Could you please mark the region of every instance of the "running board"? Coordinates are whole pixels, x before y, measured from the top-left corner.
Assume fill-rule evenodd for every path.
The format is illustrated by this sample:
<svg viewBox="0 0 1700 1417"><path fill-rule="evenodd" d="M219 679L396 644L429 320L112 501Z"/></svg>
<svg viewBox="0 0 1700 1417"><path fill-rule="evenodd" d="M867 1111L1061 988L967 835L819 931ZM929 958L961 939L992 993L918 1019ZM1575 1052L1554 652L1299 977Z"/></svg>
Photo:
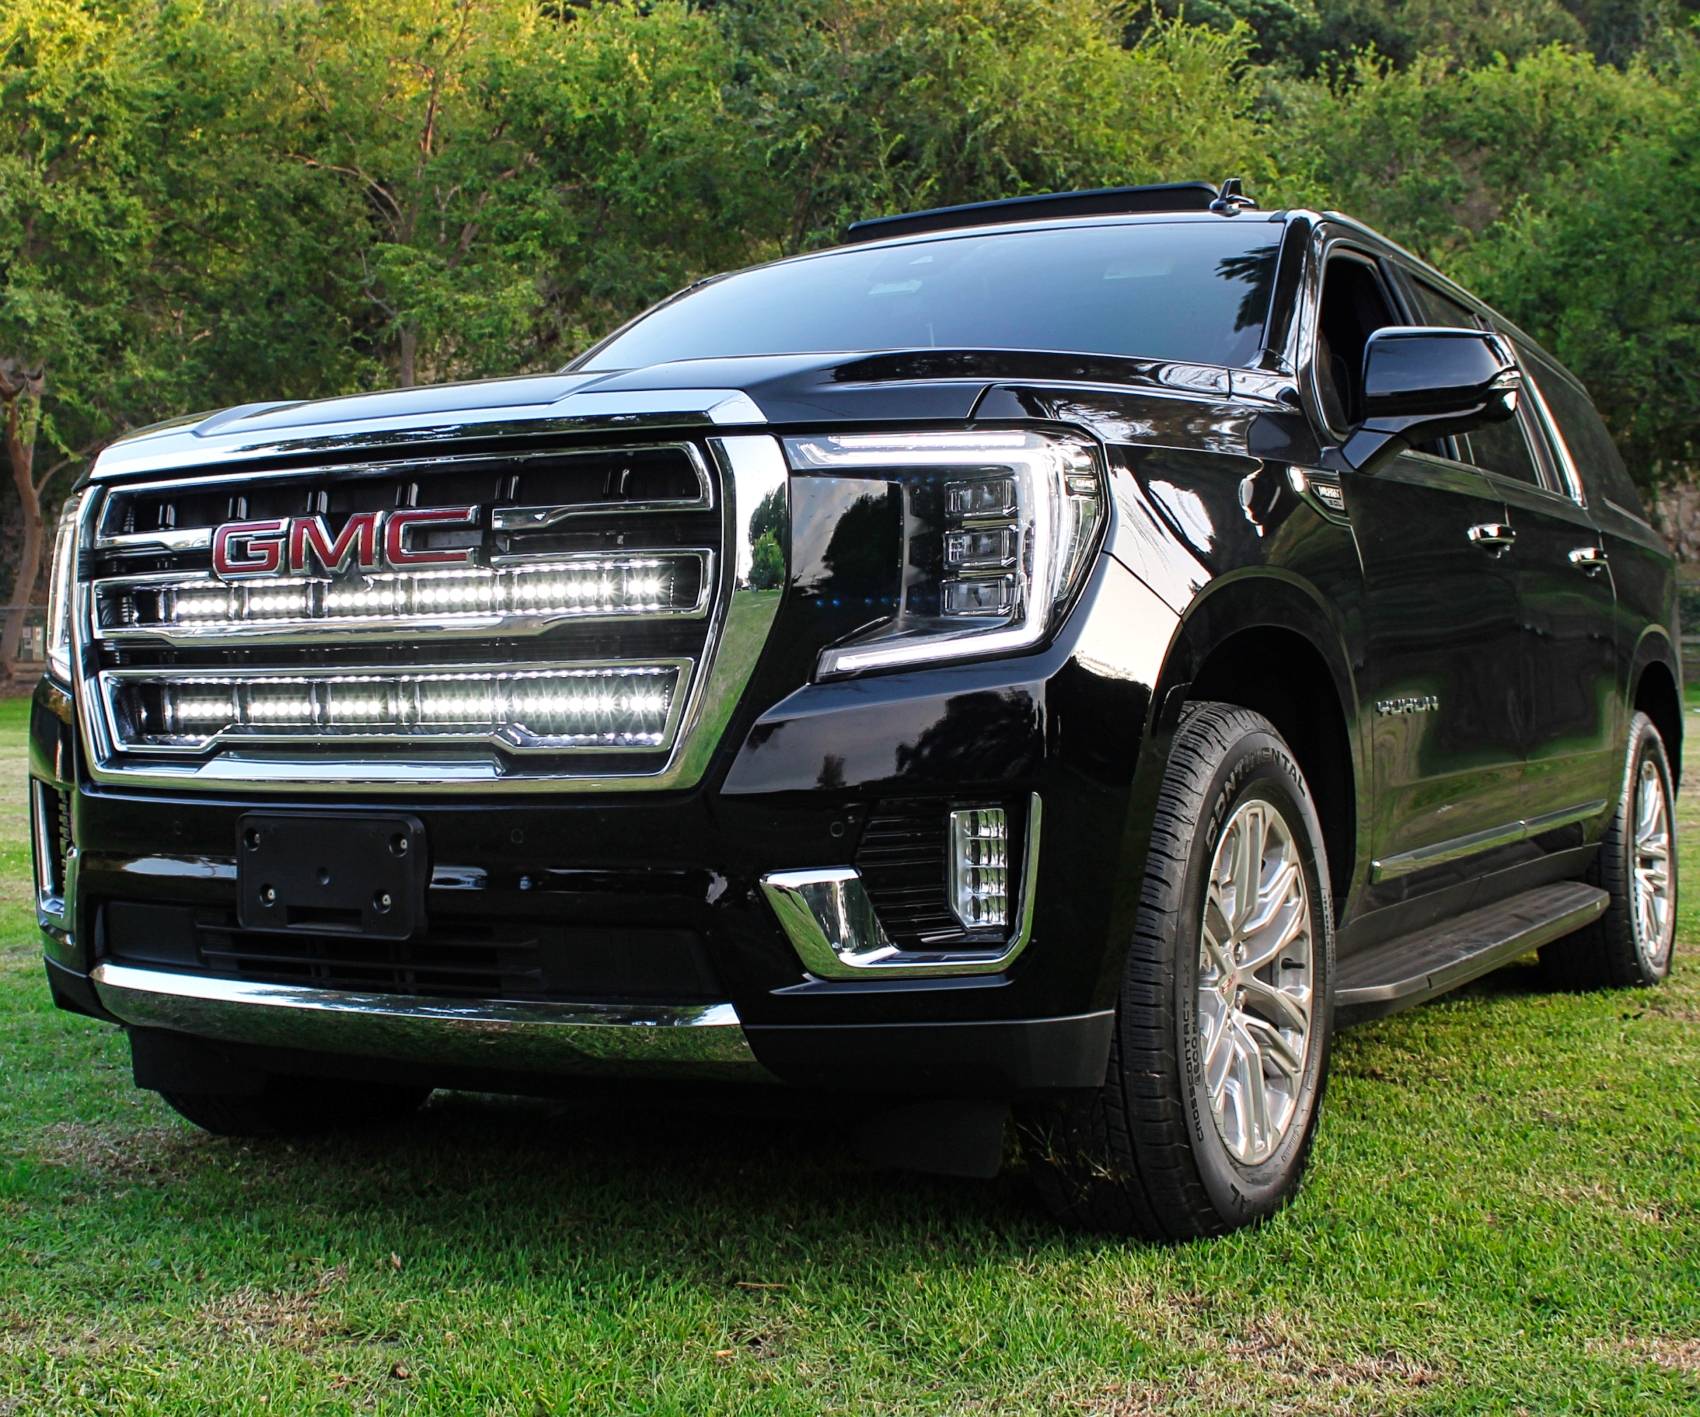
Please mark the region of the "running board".
<svg viewBox="0 0 1700 1417"><path fill-rule="evenodd" d="M1402 1010L1460 986L1508 962L1586 926L1603 914L1610 900L1605 890L1572 881L1536 888L1356 954L1339 964L1336 992L1336 1018L1344 1026Z"/></svg>

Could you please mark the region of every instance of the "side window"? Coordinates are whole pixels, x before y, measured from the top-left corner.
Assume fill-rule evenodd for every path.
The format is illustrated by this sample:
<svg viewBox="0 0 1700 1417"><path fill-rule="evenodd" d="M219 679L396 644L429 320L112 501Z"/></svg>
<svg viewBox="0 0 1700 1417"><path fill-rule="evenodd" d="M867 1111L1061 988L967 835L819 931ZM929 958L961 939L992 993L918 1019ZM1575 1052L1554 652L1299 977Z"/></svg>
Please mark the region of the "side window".
<svg viewBox="0 0 1700 1417"><path fill-rule="evenodd" d="M1536 486L1544 485L1524 427L1524 413L1520 410L1518 414L1509 419L1472 430L1466 440L1471 460L1481 469L1499 474Z"/></svg>
<svg viewBox="0 0 1700 1417"><path fill-rule="evenodd" d="M1329 428L1341 435L1361 418L1361 376L1365 344L1372 331L1397 322L1375 266L1363 258L1341 253L1329 257L1325 268L1315 355L1315 375L1321 410Z"/></svg>
<svg viewBox="0 0 1700 1417"><path fill-rule="evenodd" d="M1610 435L1586 394L1566 377L1541 361L1529 372L1538 374L1538 387L1591 497L1601 498L1641 521L1648 520L1638 492Z"/></svg>
<svg viewBox="0 0 1700 1417"><path fill-rule="evenodd" d="M1412 276L1410 283L1417 306L1425 323L1435 326L1453 328L1478 328L1481 324L1474 312L1456 300L1419 278Z"/></svg>

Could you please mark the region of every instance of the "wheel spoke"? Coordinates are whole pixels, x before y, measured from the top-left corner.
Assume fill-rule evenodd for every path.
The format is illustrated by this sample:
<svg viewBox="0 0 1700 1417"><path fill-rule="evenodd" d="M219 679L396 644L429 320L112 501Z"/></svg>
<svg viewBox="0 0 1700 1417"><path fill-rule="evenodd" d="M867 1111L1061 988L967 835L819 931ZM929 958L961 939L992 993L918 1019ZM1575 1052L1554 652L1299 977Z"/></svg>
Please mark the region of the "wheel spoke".
<svg viewBox="0 0 1700 1417"><path fill-rule="evenodd" d="M1247 1153L1254 1154L1262 1147L1269 1133L1268 1097L1263 1073L1261 1052L1250 1035L1242 1031L1238 1053L1240 1080L1244 1093L1247 1127Z"/></svg>
<svg viewBox="0 0 1700 1417"><path fill-rule="evenodd" d="M1296 1082L1303 1068L1303 1060L1279 1031L1266 1020L1251 1014L1242 1014L1241 1025L1257 1043L1266 1062L1273 1063L1278 1070L1290 1080Z"/></svg>
<svg viewBox="0 0 1700 1417"><path fill-rule="evenodd" d="M1242 981L1247 1006L1255 1010L1278 1029L1292 1029L1303 1035L1309 1028L1308 1000L1303 1002L1285 991L1261 979L1247 978Z"/></svg>
<svg viewBox="0 0 1700 1417"><path fill-rule="evenodd" d="M1274 916L1287 901L1298 881L1299 868L1296 862L1282 861L1267 881L1261 883L1253 912L1243 927L1243 933L1248 936L1260 932L1268 926Z"/></svg>
<svg viewBox="0 0 1700 1417"><path fill-rule="evenodd" d="M1233 861L1233 880L1235 891L1233 924L1236 932L1243 930L1248 919L1256 904L1264 830L1261 804L1253 803L1247 806L1240 828Z"/></svg>
<svg viewBox="0 0 1700 1417"><path fill-rule="evenodd" d="M1239 967L1244 973L1251 974L1264 968L1284 954L1308 927L1308 912L1302 896L1288 903L1291 910L1278 927L1270 926L1264 939L1254 946L1249 945Z"/></svg>
<svg viewBox="0 0 1700 1417"><path fill-rule="evenodd" d="M1204 1062L1204 1073L1208 1093L1213 1103L1220 1107L1224 1088L1227 1081L1234 1050L1231 1042L1232 1034L1228 1016L1225 1012L1218 1022L1217 1029L1208 1046Z"/></svg>
<svg viewBox="0 0 1700 1417"><path fill-rule="evenodd" d="M1204 949L1214 968L1223 976L1233 971L1232 951L1229 942L1232 932L1221 898L1221 885L1212 879L1208 887L1201 939Z"/></svg>
<svg viewBox="0 0 1700 1417"><path fill-rule="evenodd" d="M1309 1050L1316 944L1310 892L1302 863L1300 842L1278 805L1259 797L1242 802L1225 823L1211 862L1199 924L1197 1007L1202 1083L1222 1143L1241 1165L1258 1165L1274 1154L1298 1113L1299 1084Z"/></svg>

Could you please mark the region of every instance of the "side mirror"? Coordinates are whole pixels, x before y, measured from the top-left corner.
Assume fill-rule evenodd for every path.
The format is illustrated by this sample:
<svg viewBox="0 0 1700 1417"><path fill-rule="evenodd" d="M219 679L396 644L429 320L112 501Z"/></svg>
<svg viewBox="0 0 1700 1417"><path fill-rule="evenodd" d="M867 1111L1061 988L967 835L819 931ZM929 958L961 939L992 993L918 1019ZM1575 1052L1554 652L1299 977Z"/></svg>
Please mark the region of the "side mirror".
<svg viewBox="0 0 1700 1417"><path fill-rule="evenodd" d="M1391 326L1374 331L1366 342L1362 374L1364 416L1341 450L1348 465L1359 470L1397 449L1464 432L1514 416L1523 379L1510 346L1499 335L1475 329Z"/></svg>

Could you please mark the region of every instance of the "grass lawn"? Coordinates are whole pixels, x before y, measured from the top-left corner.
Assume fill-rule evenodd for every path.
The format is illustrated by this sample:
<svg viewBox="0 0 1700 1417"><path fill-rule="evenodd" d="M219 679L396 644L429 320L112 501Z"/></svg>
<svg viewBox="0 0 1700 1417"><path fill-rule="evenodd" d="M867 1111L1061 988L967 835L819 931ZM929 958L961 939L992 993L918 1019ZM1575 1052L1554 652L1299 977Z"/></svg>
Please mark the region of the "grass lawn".
<svg viewBox="0 0 1700 1417"><path fill-rule="evenodd" d="M131 1084L119 1035L49 1008L33 934L23 807L23 703L0 706L0 1412L690 1412L1559 1412L1700 1411L1700 786L1683 797L1686 952L1665 989L1578 997L1551 996L1515 966L1460 996L1343 1036L1308 1183L1296 1204L1265 1229L1214 1242L1159 1249L1061 1232L1038 1215L1018 1172L984 1185L876 1173L854 1159L826 1108L799 1112L597 1098L546 1104L443 1094L403 1129L314 1144L237 1144L202 1136Z"/></svg>

